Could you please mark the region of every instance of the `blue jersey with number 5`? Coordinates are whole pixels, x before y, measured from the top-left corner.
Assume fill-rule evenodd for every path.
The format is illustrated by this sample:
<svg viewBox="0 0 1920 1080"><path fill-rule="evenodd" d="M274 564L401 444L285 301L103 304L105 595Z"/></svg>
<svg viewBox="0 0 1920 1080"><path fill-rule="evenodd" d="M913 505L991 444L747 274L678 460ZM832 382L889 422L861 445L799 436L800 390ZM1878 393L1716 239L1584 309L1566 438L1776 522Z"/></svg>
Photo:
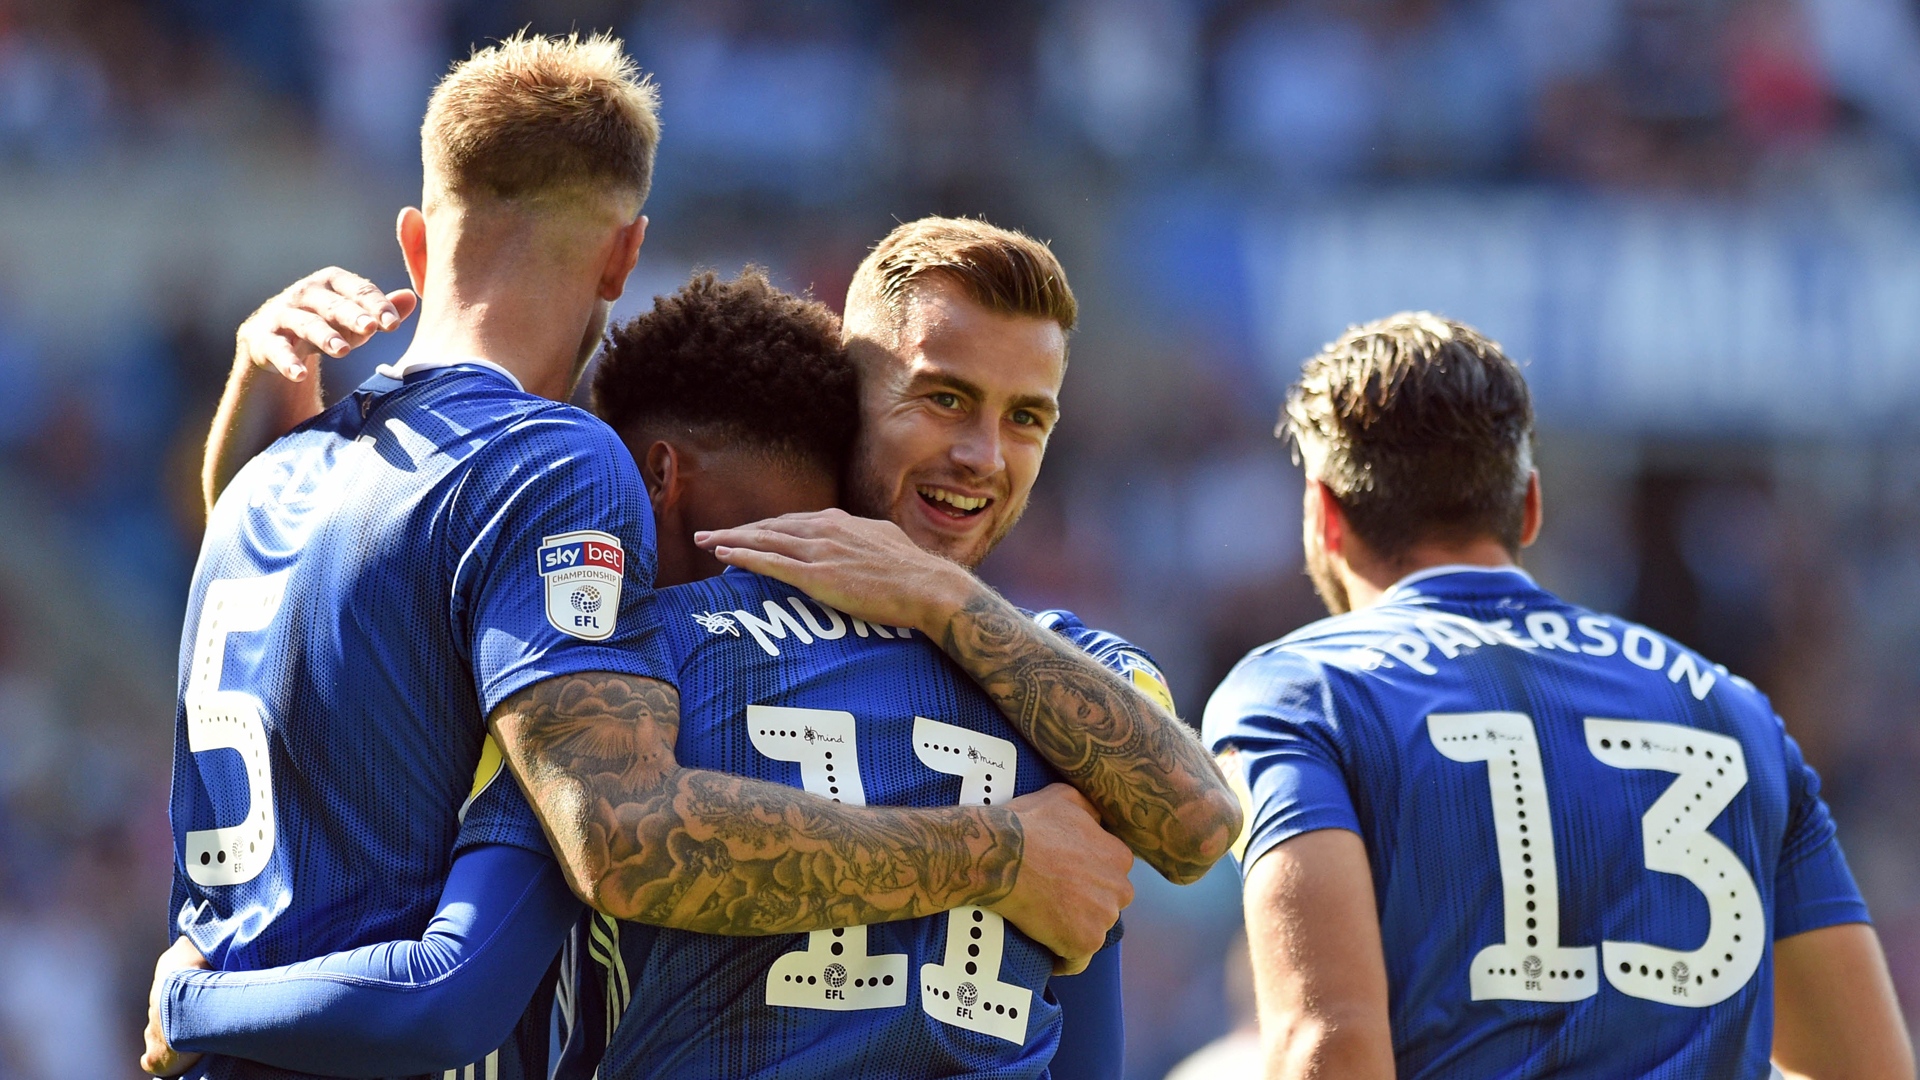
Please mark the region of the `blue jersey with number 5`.
<svg viewBox="0 0 1920 1080"><path fill-rule="evenodd" d="M1227 759L1251 799L1242 868L1285 839L1320 828L1350 829L1366 841L1385 950L1395 1052L1401 1077L1766 1077L1770 1065L1773 940L1837 923L1866 921L1868 915L1843 859L1815 776L1759 691L1675 642L1637 625L1565 604L1518 571L1450 567L1408 577L1371 608L1319 622L1248 655L1215 693L1204 716L1207 742Z"/></svg>
<svg viewBox="0 0 1920 1080"><path fill-rule="evenodd" d="M481 754L487 712L510 694L554 675L596 669L659 677L666 669L649 605L655 551L647 501L632 460L609 429L582 411L527 394L501 369L461 363L379 377L281 440L245 468L214 507L195 574L182 643L171 812L177 858L171 920L219 969L258 969L383 941L420 937L437 905ZM271 1070L214 1058L209 1073L267 1075Z"/></svg>

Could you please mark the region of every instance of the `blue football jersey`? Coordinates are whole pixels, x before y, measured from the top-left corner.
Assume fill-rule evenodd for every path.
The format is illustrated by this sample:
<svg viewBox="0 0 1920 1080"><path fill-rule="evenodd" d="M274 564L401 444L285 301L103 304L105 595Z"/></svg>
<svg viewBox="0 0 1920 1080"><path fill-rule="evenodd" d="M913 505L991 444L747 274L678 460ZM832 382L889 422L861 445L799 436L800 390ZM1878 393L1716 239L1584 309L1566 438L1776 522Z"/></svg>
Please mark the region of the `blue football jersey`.
<svg viewBox="0 0 1920 1080"><path fill-rule="evenodd" d="M725 938L622 922L590 913L563 961L559 1006L569 1034L557 1078L779 1077L783 1078L1036 1077L1044 1075L1059 1039L1061 1013L1047 988L1053 954L991 912L963 908L926 918L794 935ZM999 802L1043 787L1057 776L1021 739L983 692L934 645L916 633L854 620L774 580L731 570L718 577L660 591L655 599L682 697L677 756L683 764L801 787L823 797L864 804L928 807ZM1166 687L1150 657L1117 637L1087 628L1066 612L1045 612L1039 620L1139 684Z"/></svg>
<svg viewBox="0 0 1920 1080"><path fill-rule="evenodd" d="M655 556L649 504L632 460L611 430L581 410L525 393L505 371L480 362L379 375L251 461L224 493L211 516L193 582L182 643L171 815L177 856L171 919L218 968L255 969L422 933L436 906L480 761L487 714L506 697L544 678L591 669L665 678L669 671L649 603ZM247 1067L215 1061L209 1071L221 1076Z"/></svg>
<svg viewBox="0 0 1920 1080"><path fill-rule="evenodd" d="M1204 735L1251 797L1242 868L1286 838L1329 827L1358 832L1368 849L1385 951L1394 1045L1401 1077L1766 1077L1772 1029L1772 940L1825 926L1868 919L1812 772L1759 691L1674 641L1635 624L1566 604L1517 571L1447 567L1406 578L1373 607L1313 624L1248 655L1215 693L1205 713Z"/></svg>

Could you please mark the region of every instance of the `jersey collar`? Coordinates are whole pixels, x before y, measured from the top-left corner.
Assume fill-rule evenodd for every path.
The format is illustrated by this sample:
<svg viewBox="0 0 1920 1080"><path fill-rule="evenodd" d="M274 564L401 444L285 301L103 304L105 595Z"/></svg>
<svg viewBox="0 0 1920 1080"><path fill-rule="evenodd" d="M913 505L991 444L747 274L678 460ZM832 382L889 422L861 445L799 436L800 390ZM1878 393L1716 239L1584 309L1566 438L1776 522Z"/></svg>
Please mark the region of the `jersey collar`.
<svg viewBox="0 0 1920 1080"><path fill-rule="evenodd" d="M1462 564L1449 564L1422 569L1409 574L1398 581L1383 594L1380 603L1386 603L1405 599L1420 592L1414 585L1444 576L1463 575L1511 575L1519 578L1531 586L1538 587L1531 576L1517 566L1491 567Z"/></svg>
<svg viewBox="0 0 1920 1080"><path fill-rule="evenodd" d="M508 379L517 391L526 392L520 381L511 371L495 362L475 357L433 359L421 358L407 360L403 363L382 365L376 368L376 374L398 381L404 381L408 375L421 371L458 366L478 366L494 371Z"/></svg>

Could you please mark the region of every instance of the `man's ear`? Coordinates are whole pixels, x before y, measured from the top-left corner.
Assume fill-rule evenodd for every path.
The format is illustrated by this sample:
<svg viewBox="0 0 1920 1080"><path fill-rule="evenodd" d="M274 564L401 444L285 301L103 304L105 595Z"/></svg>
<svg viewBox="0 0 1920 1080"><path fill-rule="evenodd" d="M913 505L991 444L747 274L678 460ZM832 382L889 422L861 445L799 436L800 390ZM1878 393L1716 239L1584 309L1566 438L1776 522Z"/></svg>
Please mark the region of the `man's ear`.
<svg viewBox="0 0 1920 1080"><path fill-rule="evenodd" d="M657 519L665 516L682 502L685 494L683 462L680 450L666 441L654 441L636 458Z"/></svg>
<svg viewBox="0 0 1920 1080"><path fill-rule="evenodd" d="M649 219L643 215L619 230L600 283L599 298L609 302L618 300L624 292L626 282L635 267L640 249L643 243Z"/></svg>
<svg viewBox="0 0 1920 1080"><path fill-rule="evenodd" d="M1347 527L1344 512L1330 488L1320 480L1309 480L1309 496L1315 512L1315 525L1319 533L1323 550L1330 556L1344 555Z"/></svg>
<svg viewBox="0 0 1920 1080"><path fill-rule="evenodd" d="M427 266L427 230L423 212L418 208L410 206L402 209L396 223L396 234L409 275L412 288L421 298L426 295L425 281Z"/></svg>
<svg viewBox="0 0 1920 1080"><path fill-rule="evenodd" d="M1537 538L1543 523L1542 494L1538 470L1531 470L1524 504L1522 528L1519 545L1524 548L1533 544Z"/></svg>

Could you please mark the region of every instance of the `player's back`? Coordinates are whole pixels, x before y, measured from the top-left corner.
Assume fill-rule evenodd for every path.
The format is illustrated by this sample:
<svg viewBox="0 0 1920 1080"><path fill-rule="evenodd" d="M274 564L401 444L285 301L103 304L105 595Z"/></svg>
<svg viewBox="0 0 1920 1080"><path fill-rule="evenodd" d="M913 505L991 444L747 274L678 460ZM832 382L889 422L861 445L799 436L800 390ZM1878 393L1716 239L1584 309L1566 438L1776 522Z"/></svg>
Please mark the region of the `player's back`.
<svg viewBox="0 0 1920 1080"><path fill-rule="evenodd" d="M585 951L599 961L587 999L568 1004L588 1030L570 1050L557 1075L586 1077L595 1070L598 1033L619 1020L597 1073L608 1080L644 1077L1036 1077L1043 1073L1060 1036L1059 1008L1045 991L1052 954L990 912L966 908L930 917L805 934L725 938L594 918L583 930ZM849 618L771 579L730 570L717 578L660 591L655 598L682 694L677 756L684 765L782 783L842 802L921 807L999 803L1052 782L1052 772L1019 738L987 697L922 636ZM968 859L959 851L929 857Z"/></svg>
<svg viewBox="0 0 1920 1080"><path fill-rule="evenodd" d="M1317 623L1248 656L1216 693L1205 718L1209 744L1232 749L1255 804L1245 855L1249 863L1281 840L1319 828L1350 828L1366 840L1385 947L1394 1045L1402 1077L1765 1077L1769 1067L1772 938L1865 917L1810 771L1760 693L1677 643L1640 626L1563 603L1517 572L1447 569L1404 581L1373 608Z"/></svg>
<svg viewBox="0 0 1920 1080"><path fill-rule="evenodd" d="M581 411L524 393L501 371L463 366L374 381L281 440L243 470L216 505L196 569L182 649L173 806L177 864L172 914L217 967L258 968L423 932L438 897L485 733L482 702L540 677L537 645L555 631L484 609L514 591L486 578L518 573L522 595L545 588L551 608L558 578L534 567L541 541L511 524L568 517L569 506L534 507L552 494L541 477L563 472L607 501L643 497L613 463L624 459L612 434ZM601 620L611 629L625 566L619 538L591 532L613 543L579 580L597 582ZM650 550L650 535L623 544Z"/></svg>

